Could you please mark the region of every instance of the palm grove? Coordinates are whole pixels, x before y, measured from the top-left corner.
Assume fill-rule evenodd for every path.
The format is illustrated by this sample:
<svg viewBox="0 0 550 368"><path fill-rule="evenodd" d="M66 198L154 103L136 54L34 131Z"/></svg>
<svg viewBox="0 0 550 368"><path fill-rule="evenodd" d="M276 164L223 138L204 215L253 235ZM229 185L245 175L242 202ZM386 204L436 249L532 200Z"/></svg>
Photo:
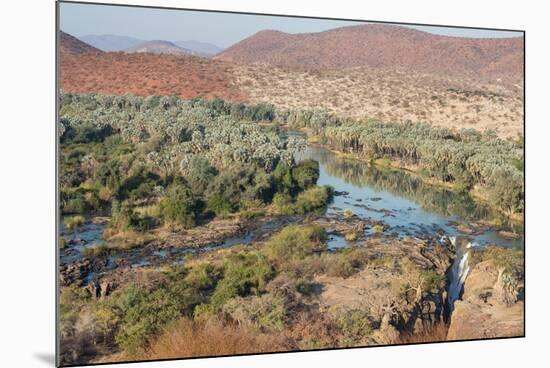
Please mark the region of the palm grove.
<svg viewBox="0 0 550 368"><path fill-rule="evenodd" d="M311 160L296 162L293 156L307 144L302 138L282 136L279 125L306 129L323 144L373 160L387 158L417 165L425 176L453 184L457 190L469 191L479 187L487 193L491 204L508 214L523 213L523 156L516 142L499 140L494 134L469 131L455 132L418 123L390 124L344 120L320 111L284 111L267 104L247 105L219 100L183 100L173 97L100 96L63 93L60 99L60 204L67 228L79 227L91 216L105 215L110 219L103 238L127 238L122 248L114 242L91 249L87 255L98 257L140 246L158 229L180 232L220 219L235 216L249 220L265 215L304 216L323 209L331 199L332 188L317 186L320 164ZM285 227L260 246L239 248L210 262L187 262L182 266L171 266L151 275L148 282L121 287L106 299L95 301L85 289L72 286L63 288L61 294L61 334L66 348L79 350L80 358L65 357L66 362L83 362L101 345L118 349L134 357L154 358L171 356L155 350L166 336L166 328L175 324L195 333L185 344L199 344L197 336L207 336L209 349L217 345L220 350L193 351L190 355L305 349L365 344L381 317L363 309L341 310L336 308L321 314L303 303L315 290L314 275L324 273L347 278L370 262L374 265L394 265L387 260L369 259L365 249L352 247L337 253L326 253L326 233L322 227L305 224ZM444 279L433 272L414 268L425 293L439 293L444 286ZM222 324L225 332L222 339L205 320ZM251 325L256 329L252 336L234 326ZM83 314L91 315L92 327L82 328ZM398 289L409 290L409 285L397 285Z"/></svg>

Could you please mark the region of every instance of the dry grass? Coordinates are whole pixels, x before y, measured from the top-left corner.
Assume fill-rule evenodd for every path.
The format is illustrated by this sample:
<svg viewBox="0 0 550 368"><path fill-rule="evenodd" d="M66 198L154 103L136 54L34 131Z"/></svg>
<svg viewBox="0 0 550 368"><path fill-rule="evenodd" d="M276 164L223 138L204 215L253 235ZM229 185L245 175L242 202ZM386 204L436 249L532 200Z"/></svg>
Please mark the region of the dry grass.
<svg viewBox="0 0 550 368"><path fill-rule="evenodd" d="M516 138L523 130L523 85L497 79L485 80L447 75L425 74L404 70L364 67L325 71L305 71L285 69L263 64L239 65L217 60L188 56L111 53L80 55L64 54L61 58L61 88L69 92L90 92L102 94L175 95L185 99L199 96L209 98L219 97L226 100L256 103L263 102L271 103L280 108L322 109L338 115L361 119L373 118L386 122L411 120L429 122L435 125L458 129L471 127L477 130L494 129L500 136Z"/></svg>
<svg viewBox="0 0 550 368"><path fill-rule="evenodd" d="M414 333L402 333L399 337L394 343L397 344L428 343L429 342L441 342L447 340L448 325L443 323L439 323L426 330L422 332Z"/></svg>
<svg viewBox="0 0 550 368"><path fill-rule="evenodd" d="M139 358L147 360L174 358L244 354L248 353L269 352L287 350L275 338L261 334L255 330L248 328L231 325L223 325L217 321L211 321L204 323L199 323L183 318L177 322L175 326L168 330L161 336L147 349L139 354Z"/></svg>
<svg viewBox="0 0 550 368"><path fill-rule="evenodd" d="M523 117L522 86L496 80L490 81L423 74L378 68L363 67L336 71L313 72L290 70L256 64L245 66L235 66L236 83L251 102L269 102L280 108L323 109L338 115L356 118L375 118L386 122L410 120L431 122L436 125L452 128L473 128L477 130L494 129L503 137L516 137L523 129Z"/></svg>
<svg viewBox="0 0 550 368"><path fill-rule="evenodd" d="M102 94L173 95L183 98L203 97L256 103L263 102L271 103L280 108L322 109L339 115L357 118L374 118L384 121L426 121L436 125L452 128L473 128L477 130L492 129L497 131L501 137L515 137L523 131L523 85L496 79L483 81L478 79L425 74L402 70L367 67L322 71L304 71L279 68L265 64L238 65L227 62L191 56L111 53L92 53L80 55L63 54L61 58L61 88L68 92L89 92Z"/></svg>

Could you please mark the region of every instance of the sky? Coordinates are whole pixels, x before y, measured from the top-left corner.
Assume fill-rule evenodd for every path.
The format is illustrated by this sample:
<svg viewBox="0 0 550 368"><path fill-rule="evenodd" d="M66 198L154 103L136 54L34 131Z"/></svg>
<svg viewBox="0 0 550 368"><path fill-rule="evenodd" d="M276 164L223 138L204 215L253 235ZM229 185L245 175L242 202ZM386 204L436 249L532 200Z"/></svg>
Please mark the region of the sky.
<svg viewBox="0 0 550 368"><path fill-rule="evenodd" d="M268 16L204 12L180 10L143 8L85 4L60 3L60 29L74 36L115 34L116 35L133 37L145 40L158 40L177 41L192 40L206 42L225 48L261 30L269 29L292 33L300 33L317 32L339 27L362 24L366 22L295 18ZM522 36L519 32L496 31L442 27L408 26L419 30L442 35L464 37L507 37Z"/></svg>

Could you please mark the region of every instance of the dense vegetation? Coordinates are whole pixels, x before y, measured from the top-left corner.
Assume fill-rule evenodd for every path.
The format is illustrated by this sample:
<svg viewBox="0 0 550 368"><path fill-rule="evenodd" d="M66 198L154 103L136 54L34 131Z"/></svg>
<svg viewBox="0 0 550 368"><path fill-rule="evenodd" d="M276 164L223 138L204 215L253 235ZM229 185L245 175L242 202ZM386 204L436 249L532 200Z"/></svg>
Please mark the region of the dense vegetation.
<svg viewBox="0 0 550 368"><path fill-rule="evenodd" d="M499 139L492 131L478 132L472 129L455 131L422 123L382 123L370 120L360 121L344 119L319 111L276 110L269 104L249 105L225 102L219 99L182 101L171 97L102 97L89 95L79 96L67 94L62 97L62 141L77 143L84 140L97 141L117 130L125 142L148 142L149 149L167 142L173 143L175 148L161 152L151 151L147 158L160 172L174 170L176 165L184 173L189 170L194 156L206 157L214 167L222 168L236 162L256 165L272 171L279 162L290 163L292 150L301 144L292 137L286 144L293 149L277 150L282 141L274 134L262 134L257 127L242 121L268 121L288 125L294 128L308 128L321 142L341 151L350 152L371 160L386 158L402 161L404 165L416 165L424 175L452 184L464 192L476 187L481 188L493 204L507 214L522 213L524 208L524 190L523 155L520 142ZM79 108L63 108L70 101L78 101ZM73 127L76 121L81 126L78 130ZM215 125L217 130L204 128Z"/></svg>
<svg viewBox="0 0 550 368"><path fill-rule="evenodd" d="M473 129L455 131L445 128L432 126L426 123L382 123L371 120L358 122L350 120L343 120L331 115L317 111L309 112L305 111L297 112L287 111L276 116L280 121L295 128L309 128L318 138L321 143L326 144L340 151L353 153L370 160L385 158L402 161L405 165L416 165L424 175L446 182L453 183L456 189L467 191L477 186L483 189L488 195L491 202L501 210L508 213L521 213L524 209L524 172L522 142L499 139L492 131L480 132Z"/></svg>
<svg viewBox="0 0 550 368"><path fill-rule="evenodd" d="M274 203L274 209L286 214L303 214L323 207L330 198L330 189L315 187L319 174L319 166L315 161L294 162L293 154L304 146L305 141L299 138L282 139L273 131L249 122L255 120L272 119L271 110L263 105L253 106L235 105L230 108L220 100L209 101L199 100L186 101L169 97L119 97L92 95L62 94L60 110L61 168L61 206L63 214L111 213L110 228L123 231L147 231L161 225L177 228L189 228L208 218L260 208Z"/></svg>
<svg viewBox="0 0 550 368"><path fill-rule="evenodd" d="M131 358L150 358L172 356L186 346L192 346L206 334L218 334L222 331L228 340L200 341L199 351L221 354L257 351L263 342L270 342L264 349L268 351L354 346L367 344L375 326L379 326L381 316L367 305L360 307L335 306L320 312L315 296L320 291L314 276L323 274L347 278L358 272L368 264L373 268L388 267L405 272L419 272L425 293L436 292L443 286L442 277L412 265L408 258L396 259L369 254L367 248L350 248L338 253L327 253L325 230L318 225L289 225L274 235L259 247L241 247L219 252L217 257L188 259L185 265L165 267L161 271L140 273L133 283L119 289L107 297L96 299L86 289L73 287L62 288L61 297L61 332L66 349L76 351L79 357L92 356L105 347L115 347ZM250 345L234 347L235 330L245 335ZM408 284L400 278L391 286L399 293L408 293ZM170 339L177 347L170 347ZM213 341L220 345L211 347ZM181 352L179 357L190 354Z"/></svg>
<svg viewBox="0 0 550 368"><path fill-rule="evenodd" d="M523 211L523 157L513 142L499 140L489 133L454 132L421 124L385 124L343 121L319 112L276 111L269 104L251 105L197 99L186 101L175 98L62 94L60 107L61 175L61 208L66 228L74 230L86 223L86 215L109 215L106 244L85 250L84 256L97 257L119 250L111 248L109 235L131 238L134 246L138 246L158 228L180 234L219 217L253 218L259 214L305 215L325 207L332 195L331 188L317 186L320 163L310 160L295 163L294 154L306 144L302 137L280 137L277 124L309 129L323 143L368 159L391 158L419 166L427 176L455 184L464 190L458 195L426 186L415 175L394 175L365 164L324 162L328 171L339 170L338 176L346 178L346 173L378 189L403 191L426 207L445 209L448 214L474 219L487 209L470 201L466 191L480 187L491 193L491 201L509 213ZM444 276L418 266L409 258L369 252L369 247L350 247L337 252L327 252L327 237L324 228L306 222L289 226L250 246L219 250L208 255L186 258L184 264L159 268L129 269L131 279L115 279L114 291L100 297L87 289L73 286L62 288L60 303L61 325L65 363L81 363L118 351L126 358L158 358L364 345L372 342L371 335L382 324L382 316L371 307L333 306L324 311L319 308L317 276L348 278L368 266L396 278L387 288L402 300L415 300L416 290L435 295L444 287ZM500 263L509 268L518 269L507 253L497 254ZM393 324L406 324L404 314L395 311Z"/></svg>

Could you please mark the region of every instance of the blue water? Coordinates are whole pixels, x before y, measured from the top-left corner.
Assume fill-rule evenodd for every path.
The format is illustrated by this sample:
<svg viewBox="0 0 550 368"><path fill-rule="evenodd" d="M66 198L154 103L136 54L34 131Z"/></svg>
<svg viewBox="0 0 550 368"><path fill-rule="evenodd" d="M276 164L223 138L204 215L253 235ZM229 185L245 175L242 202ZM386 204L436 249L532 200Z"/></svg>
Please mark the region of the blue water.
<svg viewBox="0 0 550 368"><path fill-rule="evenodd" d="M476 206L471 198L460 196L454 199L452 192L433 187L433 191L441 191L431 199L429 195L430 189L409 174L387 170L383 172L362 161L339 158L332 152L320 146L309 146L306 150L296 155L296 160L312 159L320 162L320 174L318 185L330 185L338 192L347 192L342 195L337 195L327 209L327 215L341 215L346 210L350 210L360 218L381 221L389 225L384 234L395 234L400 237L411 236L423 238L437 235L438 231L450 236L457 235L465 235L449 225L451 221L468 224L481 219L489 213L487 209ZM495 230L489 230L471 236L474 243L481 246L492 244L505 247L519 247L523 245L523 239L512 240L500 237ZM346 241L335 235L328 245L335 249L344 246ZM454 207L461 207L456 210L474 218L470 219L451 214ZM414 198L419 192L423 193L423 202ZM401 195L398 188L405 187ZM367 235L373 230L367 227ZM462 202L467 202L463 209ZM384 190L385 185L390 189Z"/></svg>

